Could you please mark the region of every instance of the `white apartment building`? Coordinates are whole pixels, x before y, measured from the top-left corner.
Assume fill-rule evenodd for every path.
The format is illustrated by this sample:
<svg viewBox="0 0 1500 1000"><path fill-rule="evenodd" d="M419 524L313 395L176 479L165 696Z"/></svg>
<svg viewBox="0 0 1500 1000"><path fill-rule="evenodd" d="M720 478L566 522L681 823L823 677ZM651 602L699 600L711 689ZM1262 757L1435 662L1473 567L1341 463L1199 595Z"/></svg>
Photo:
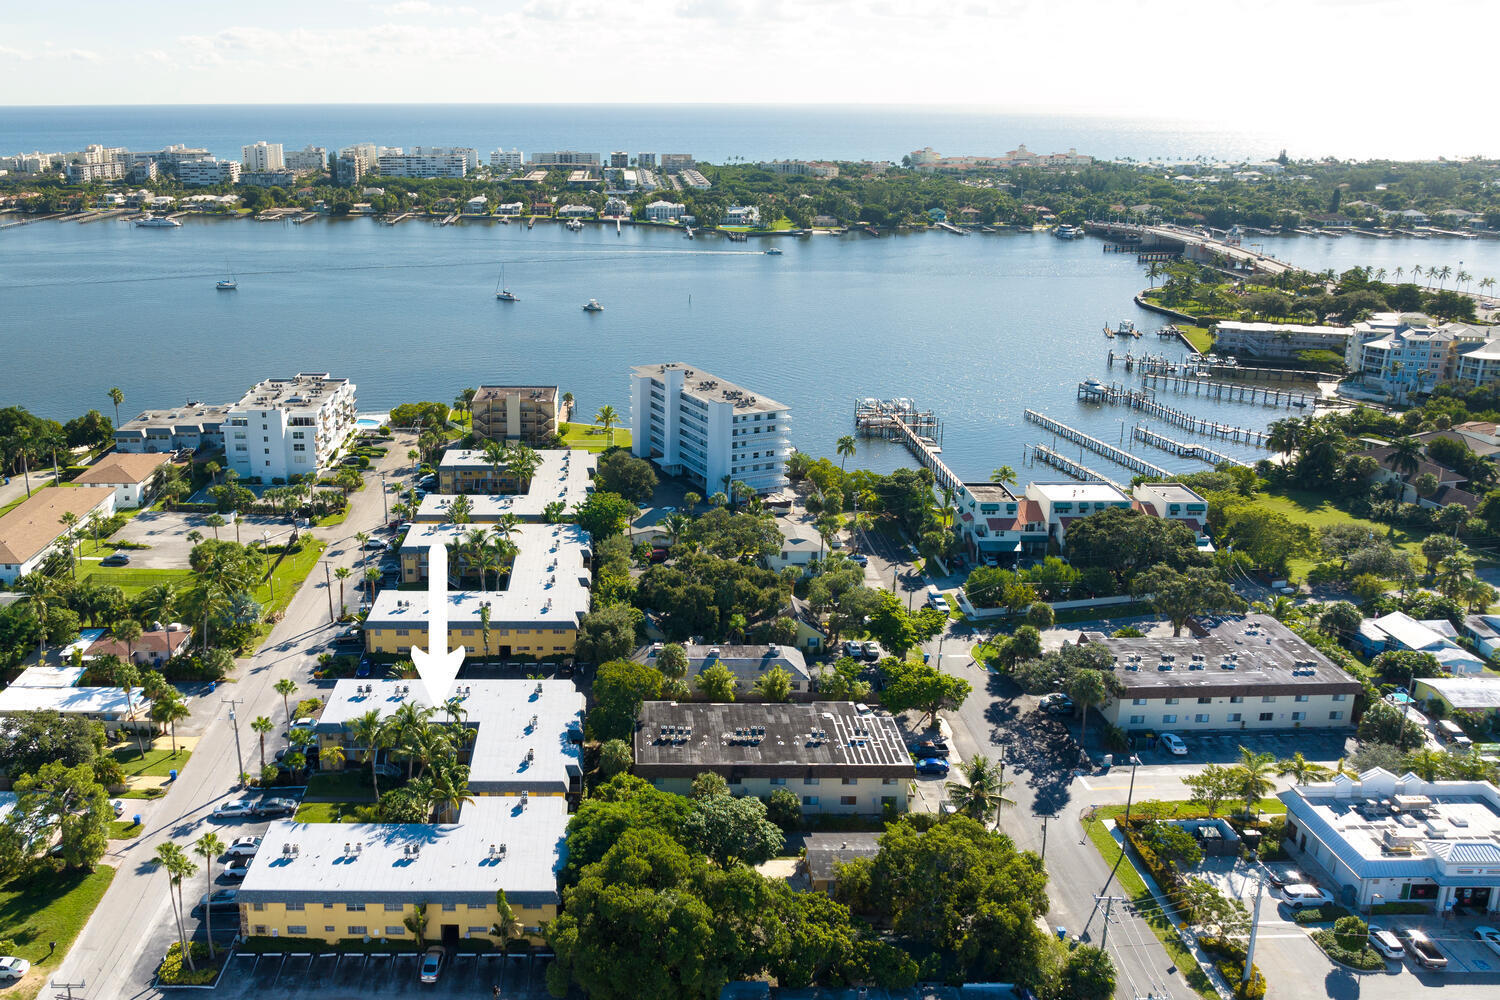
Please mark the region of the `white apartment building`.
<svg viewBox="0 0 1500 1000"><path fill-rule="evenodd" d="M777 491L786 485L785 460L792 450L788 438L790 418L789 407L680 362L633 367L631 413L634 455L652 459L669 474L686 476L702 484L706 496L724 489L725 476L762 494Z"/></svg>
<svg viewBox="0 0 1500 1000"><path fill-rule="evenodd" d="M1141 483L1134 487L1133 497L1142 510L1156 517L1180 521L1193 531L1200 550L1212 553L1213 547L1208 535L1208 505L1206 499L1190 488L1178 483Z"/></svg>
<svg viewBox="0 0 1500 1000"><path fill-rule="evenodd" d="M158 453L186 449L194 451L204 448L221 448L225 444L223 426L229 407L225 405L208 405L198 401L189 401L180 407L166 410L147 410L116 428L114 436L115 451L125 453Z"/></svg>
<svg viewBox="0 0 1500 1000"><path fill-rule="evenodd" d="M1345 356L1345 364L1362 384L1399 400L1411 393L1429 392L1437 383L1457 378L1486 379L1494 377L1496 352L1490 343L1500 338L1500 329L1453 322L1434 326L1424 323L1426 317L1416 314L1380 313L1354 325ZM1472 360L1460 370L1462 359L1469 354L1475 355Z"/></svg>
<svg viewBox="0 0 1500 1000"><path fill-rule="evenodd" d="M707 189L711 187L711 183L702 173L695 169L686 169L681 172L680 177L683 184L696 189Z"/></svg>
<svg viewBox="0 0 1500 1000"><path fill-rule="evenodd" d="M510 203L503 203L496 206L495 213L496 216L512 217L517 217L521 215L525 206L520 202L514 202Z"/></svg>
<svg viewBox="0 0 1500 1000"><path fill-rule="evenodd" d="M645 169L654 169L657 164L657 155L653 152L641 152L636 154L636 163L638 168Z"/></svg>
<svg viewBox="0 0 1500 1000"><path fill-rule="evenodd" d="M284 168L296 172L324 171L328 168L329 162L328 152L326 148L309 144L301 150L285 151L284 156Z"/></svg>
<svg viewBox="0 0 1500 1000"><path fill-rule="evenodd" d="M1048 535L1065 550L1067 528L1076 520L1109 508L1130 509L1133 505L1130 497L1110 484L1064 481L1060 482L1035 482L1028 484L1025 494L1027 499L1039 504L1037 511L1028 517L1028 523L1045 523Z"/></svg>
<svg viewBox="0 0 1500 1000"><path fill-rule="evenodd" d="M695 159L691 154L671 153L665 153L660 155L660 166L663 171L669 173L676 173L690 169L695 166Z"/></svg>
<svg viewBox="0 0 1500 1000"><path fill-rule="evenodd" d="M685 204L658 200L647 205L645 209L645 218L650 221L665 222L673 222L679 220L686 212Z"/></svg>
<svg viewBox="0 0 1500 1000"><path fill-rule="evenodd" d="M480 161L478 151L473 147L420 146L412 147L409 155L424 156L461 156L464 160L466 170L473 170L478 168Z"/></svg>
<svg viewBox="0 0 1500 1000"><path fill-rule="evenodd" d="M290 378L269 378L252 387L240 401L230 406L223 422L227 465L246 479L258 477L265 482L318 472L331 464L339 449L355 428L355 384L345 378L333 378L327 373L300 373Z"/></svg>
<svg viewBox="0 0 1500 1000"><path fill-rule="evenodd" d="M253 144L242 146L242 165L245 171L263 172L284 170L285 166L283 147L281 143L271 143L261 140Z"/></svg>
<svg viewBox="0 0 1500 1000"><path fill-rule="evenodd" d="M91 163L69 163L65 168L65 175L70 183L83 184L99 181L110 181L123 180L130 170L126 162L120 161L110 161Z"/></svg>
<svg viewBox="0 0 1500 1000"><path fill-rule="evenodd" d="M490 155L490 165L493 170L513 171L521 169L524 163L524 153L518 149L506 150L500 148L492 151Z"/></svg>
<svg viewBox="0 0 1500 1000"><path fill-rule="evenodd" d="M609 166L612 168L623 169L630 167L630 157L627 151L614 151L609 154Z"/></svg>
<svg viewBox="0 0 1500 1000"><path fill-rule="evenodd" d="M1340 728L1352 726L1355 699L1361 684L1277 620L1266 615L1234 615L1191 620L1182 637L1115 638L1100 632L1084 632L1078 641L1102 645L1114 656L1113 676L1123 684L1125 692L1102 707L1100 715L1110 724L1130 732Z"/></svg>
<svg viewBox="0 0 1500 1000"><path fill-rule="evenodd" d="M1326 350L1345 356L1351 335L1350 328L1318 325L1254 322L1225 321L1218 323L1214 331L1214 351L1258 359L1288 360L1295 358L1301 350Z"/></svg>
<svg viewBox="0 0 1500 1000"><path fill-rule="evenodd" d="M239 181L241 165L235 161L210 158L184 161L177 165L177 176L184 186L210 186L222 184L233 184Z"/></svg>
<svg viewBox="0 0 1500 1000"><path fill-rule="evenodd" d="M839 176L839 166L830 162L820 161L776 160L774 161L763 161L758 164L759 168L775 173L787 175L806 176L822 179L831 179Z"/></svg>
<svg viewBox="0 0 1500 1000"><path fill-rule="evenodd" d="M448 151L430 154L414 152L410 154L399 152L383 152L378 158L378 170L383 175L397 177L462 179L468 172L468 158L464 152Z"/></svg>
<svg viewBox="0 0 1500 1000"><path fill-rule="evenodd" d="M600 168L601 164L601 154L563 150L561 151L537 152L532 154L528 162L533 166L544 169L571 167Z"/></svg>

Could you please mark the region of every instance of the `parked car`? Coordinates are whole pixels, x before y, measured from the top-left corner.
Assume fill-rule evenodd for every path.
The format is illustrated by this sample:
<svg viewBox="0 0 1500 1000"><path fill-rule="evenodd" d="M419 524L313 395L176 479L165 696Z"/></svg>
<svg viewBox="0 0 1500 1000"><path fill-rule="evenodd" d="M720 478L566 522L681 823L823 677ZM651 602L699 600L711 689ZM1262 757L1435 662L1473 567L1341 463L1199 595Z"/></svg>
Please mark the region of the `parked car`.
<svg viewBox="0 0 1500 1000"><path fill-rule="evenodd" d="M420 982L427 984L436 983L440 976L447 950L441 946L432 946L423 954L419 975Z"/></svg>
<svg viewBox="0 0 1500 1000"><path fill-rule="evenodd" d="M918 774L929 775L946 776L951 768L947 761L939 758L926 758L916 762L915 769Z"/></svg>
<svg viewBox="0 0 1500 1000"><path fill-rule="evenodd" d="M225 865L220 876L224 881L241 882L245 879L253 859L249 858L235 858Z"/></svg>
<svg viewBox="0 0 1500 1000"><path fill-rule="evenodd" d="M860 642L852 640L846 640L843 644L843 655L851 658L858 659L862 657L862 646Z"/></svg>
<svg viewBox="0 0 1500 1000"><path fill-rule="evenodd" d="M1500 931L1491 926L1480 926L1475 928L1474 933L1476 938L1493 952L1500 956Z"/></svg>
<svg viewBox="0 0 1500 1000"><path fill-rule="evenodd" d="M210 894L203 895L194 909L195 912L201 911L206 905L210 913L216 914L223 913L238 913L237 897L238 889L232 887L219 889Z"/></svg>
<svg viewBox="0 0 1500 1000"><path fill-rule="evenodd" d="M375 551L382 550L386 547L386 543L378 539L371 538L363 542L362 549L366 551Z"/></svg>
<svg viewBox="0 0 1500 1000"><path fill-rule="evenodd" d="M1048 714L1071 714L1074 710L1074 703L1069 696L1061 692L1054 692L1043 696L1039 702L1039 707Z"/></svg>
<svg viewBox="0 0 1500 1000"><path fill-rule="evenodd" d="M300 729L311 730L316 726L316 720L311 717L300 717L294 720L290 727L291 731Z"/></svg>
<svg viewBox="0 0 1500 1000"><path fill-rule="evenodd" d="M664 547L662 548L653 548L648 558L649 563L658 564L663 563L669 558L670 552L670 547Z"/></svg>
<svg viewBox="0 0 1500 1000"><path fill-rule="evenodd" d="M1189 752L1187 746L1183 740L1175 734L1171 733L1164 733L1159 737L1162 744L1172 755L1185 755Z"/></svg>
<svg viewBox="0 0 1500 1000"><path fill-rule="evenodd" d="M121 567L130 564L130 558L129 554L122 552L116 552L101 560L101 566L110 567Z"/></svg>
<svg viewBox="0 0 1500 1000"><path fill-rule="evenodd" d="M1302 872L1294 867L1283 865L1266 865L1267 880L1274 889L1281 889L1288 885L1305 883L1306 879Z"/></svg>
<svg viewBox="0 0 1500 1000"><path fill-rule="evenodd" d="M223 854L227 858L244 857L253 857L257 852L262 841L260 837L251 836L238 838L232 841Z"/></svg>
<svg viewBox="0 0 1500 1000"><path fill-rule="evenodd" d="M111 804L114 814L118 819L123 813L125 808L123 801L117 799L112 801Z"/></svg>
<svg viewBox="0 0 1500 1000"><path fill-rule="evenodd" d="M1399 961L1404 957L1404 950L1400 940L1394 933L1371 923L1368 927L1368 938L1370 946L1387 959Z"/></svg>
<svg viewBox="0 0 1500 1000"><path fill-rule="evenodd" d="M254 803L248 800L237 800L222 803L213 810L210 819L223 820L249 818L256 816L256 807Z"/></svg>
<svg viewBox="0 0 1500 1000"><path fill-rule="evenodd" d="M1401 935L1405 940L1407 951L1419 965L1429 969L1439 970L1447 968L1448 960L1438 947L1423 931L1413 928L1402 930Z"/></svg>
<svg viewBox="0 0 1500 1000"><path fill-rule="evenodd" d="M913 755L919 758L938 758L945 759L950 756L950 749L946 741L940 740L926 740L913 744L910 748Z"/></svg>
<svg viewBox="0 0 1500 1000"><path fill-rule="evenodd" d="M270 798L262 801L257 810L259 815L265 817L288 816L293 815L297 808L297 804L294 800L286 798Z"/></svg>
<svg viewBox="0 0 1500 1000"><path fill-rule="evenodd" d="M1297 883L1284 886L1281 890L1283 900L1291 910L1299 910L1312 907L1320 907L1334 902L1334 898L1331 892L1306 883Z"/></svg>
<svg viewBox="0 0 1500 1000"><path fill-rule="evenodd" d="M868 566L868 558L865 554L859 553L854 553L849 555L850 561L862 567Z"/></svg>
<svg viewBox="0 0 1500 1000"><path fill-rule="evenodd" d="M0 979L9 980L18 980L25 976L30 968L30 961L21 958L10 956L0 957Z"/></svg>
<svg viewBox="0 0 1500 1000"><path fill-rule="evenodd" d="M362 656L355 670L355 678L367 678L372 674L373 664L368 656Z"/></svg>
<svg viewBox="0 0 1500 1000"><path fill-rule="evenodd" d="M878 643L873 641L869 641L862 644L862 655L864 660L871 662L876 662L882 657L882 651Z"/></svg>

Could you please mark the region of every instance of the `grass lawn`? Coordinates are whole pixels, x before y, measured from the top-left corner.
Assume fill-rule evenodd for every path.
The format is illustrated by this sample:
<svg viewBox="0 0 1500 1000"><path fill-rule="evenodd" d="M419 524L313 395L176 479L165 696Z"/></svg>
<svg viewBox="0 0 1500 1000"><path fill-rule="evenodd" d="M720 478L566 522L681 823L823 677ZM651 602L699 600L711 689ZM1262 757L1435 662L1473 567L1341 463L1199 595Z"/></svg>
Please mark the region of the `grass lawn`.
<svg viewBox="0 0 1500 1000"><path fill-rule="evenodd" d="M109 839L116 840L127 840L134 839L142 833L143 827L128 820L116 820L109 823Z"/></svg>
<svg viewBox="0 0 1500 1000"><path fill-rule="evenodd" d="M370 808L370 802L304 802L296 811L294 821L301 823L349 823L368 821L367 817L360 812Z"/></svg>
<svg viewBox="0 0 1500 1000"><path fill-rule="evenodd" d="M372 802L374 793L370 778L360 770L318 772L309 777L304 799L308 801L316 800L358 802Z"/></svg>
<svg viewBox="0 0 1500 1000"><path fill-rule="evenodd" d="M105 567L95 564L88 564L88 571L79 573L79 581L87 579L98 585L120 587L128 599L155 585L167 583L179 588L187 587L191 579L191 569L164 569L117 567Z"/></svg>
<svg viewBox="0 0 1500 1000"><path fill-rule="evenodd" d="M1283 514L1293 521L1310 525L1314 530L1336 524L1356 524L1381 536L1386 536L1391 527L1366 519L1357 518L1341 510L1324 497L1314 493L1299 491L1288 491L1284 493L1272 494L1263 492L1257 495L1256 503L1266 509ZM1389 536L1395 546L1413 555L1420 565L1425 564L1420 550L1423 537L1398 528ZM1315 560L1303 557L1291 559L1289 566L1292 577L1301 579L1314 567Z"/></svg>
<svg viewBox="0 0 1500 1000"><path fill-rule="evenodd" d="M343 511L337 512L322 516L314 522L316 526L321 527L333 526L344 523L347 517L347 508Z"/></svg>
<svg viewBox="0 0 1500 1000"><path fill-rule="evenodd" d="M263 605L267 615L284 610L310 571L316 566L324 548L324 543L307 533L302 533L299 537L303 549L283 559L276 570L271 581L257 588L252 596Z"/></svg>
<svg viewBox="0 0 1500 1000"><path fill-rule="evenodd" d="M29 960L34 968L25 985L7 992L6 996L34 997L44 983L62 962L71 945L112 881L116 870L108 865L98 865L94 871L44 872L0 886L0 937L13 940L16 946L15 955ZM48 959L49 942L57 942L56 952Z"/></svg>
<svg viewBox="0 0 1500 1000"><path fill-rule="evenodd" d="M161 787L149 787L141 789L132 789L119 793L116 797L123 800L148 800L162 797L166 793L166 789Z"/></svg>
<svg viewBox="0 0 1500 1000"><path fill-rule="evenodd" d="M1212 350L1214 338L1206 327L1178 322L1176 326L1199 353L1207 354Z"/></svg>
<svg viewBox="0 0 1500 1000"><path fill-rule="evenodd" d="M111 749L111 754L122 766L127 777L146 776L167 777L171 770L176 770L180 773L192 754L179 746L176 756L172 754L171 747L148 749L143 757L134 743L120 744Z"/></svg>
<svg viewBox="0 0 1500 1000"><path fill-rule="evenodd" d="M608 445L608 439L601 428L592 424L576 422L567 422L566 431L562 436L564 447L582 449L601 453ZM629 448L632 443L631 430L617 426L613 430L613 442L616 447Z"/></svg>

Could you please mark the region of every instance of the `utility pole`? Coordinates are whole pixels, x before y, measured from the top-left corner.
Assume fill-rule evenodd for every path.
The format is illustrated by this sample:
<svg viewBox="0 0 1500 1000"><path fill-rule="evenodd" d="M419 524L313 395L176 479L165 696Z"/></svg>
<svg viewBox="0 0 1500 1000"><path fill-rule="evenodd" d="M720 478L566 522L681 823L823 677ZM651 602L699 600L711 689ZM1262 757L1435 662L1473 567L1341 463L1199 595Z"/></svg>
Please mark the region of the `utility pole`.
<svg viewBox="0 0 1500 1000"><path fill-rule="evenodd" d="M233 725L238 766L238 774L242 776L245 774L236 711L236 706L243 701L239 699L222 699L221 703L229 705L229 719ZM241 788L243 785L243 777L241 777Z"/></svg>
<svg viewBox="0 0 1500 1000"><path fill-rule="evenodd" d="M325 578L330 620L330 625L336 621L332 599L331 578L331 570L328 562L325 558L324 562L325 570Z"/></svg>
<svg viewBox="0 0 1500 1000"><path fill-rule="evenodd" d="M382 471L380 474L382 485L381 493L382 497L384 517L383 521L387 523L390 521L386 479L386 474Z"/></svg>
<svg viewBox="0 0 1500 1000"><path fill-rule="evenodd" d="M1100 945L1101 952L1107 948L1107 939L1113 903L1117 901L1124 903L1124 897L1108 896L1096 896L1096 911L1099 903L1103 902L1105 909L1103 928Z"/></svg>
<svg viewBox="0 0 1500 1000"><path fill-rule="evenodd" d="M1041 860L1045 863L1045 857L1047 841L1047 831L1048 815L1044 814L1041 816L1042 826Z"/></svg>
<svg viewBox="0 0 1500 1000"><path fill-rule="evenodd" d="M1254 951L1258 932L1259 918L1265 883L1263 875L1258 881L1257 894L1253 911L1244 969L1242 976L1242 982L1249 982L1252 976Z"/></svg>

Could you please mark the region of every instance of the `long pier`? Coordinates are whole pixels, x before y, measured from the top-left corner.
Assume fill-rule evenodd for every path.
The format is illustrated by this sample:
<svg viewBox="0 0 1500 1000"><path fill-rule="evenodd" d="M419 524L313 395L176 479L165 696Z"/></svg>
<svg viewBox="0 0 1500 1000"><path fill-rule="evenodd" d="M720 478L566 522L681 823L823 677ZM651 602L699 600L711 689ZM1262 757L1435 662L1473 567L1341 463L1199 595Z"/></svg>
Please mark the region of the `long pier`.
<svg viewBox="0 0 1500 1000"><path fill-rule="evenodd" d="M1140 425L1134 425L1131 438L1178 456L1196 458L1216 467L1223 464L1242 466L1247 464L1226 454L1218 452L1204 445L1181 442L1156 433Z"/></svg>
<svg viewBox="0 0 1500 1000"><path fill-rule="evenodd" d="M1079 383L1079 396L1087 401L1129 406L1163 421L1209 437L1216 437L1261 447L1265 447L1266 431L1222 424L1204 419L1156 402L1152 389L1128 390L1118 384L1106 385L1096 381Z"/></svg>
<svg viewBox="0 0 1500 1000"><path fill-rule="evenodd" d="M931 410L919 410L914 401L908 398L885 400L867 398L856 401L855 420L856 429L864 434L897 440L904 444L920 465L930 470L938 487L957 490L963 481L941 460L941 425Z"/></svg>
<svg viewBox="0 0 1500 1000"><path fill-rule="evenodd" d="M1143 383L1154 388L1166 387L1181 393L1224 401L1255 403L1273 407L1307 407L1316 405L1320 396L1304 392L1253 386L1216 380L1206 375L1186 375L1143 369L1140 373Z"/></svg>
<svg viewBox="0 0 1500 1000"><path fill-rule="evenodd" d="M1129 493L1125 486L1084 465L1069 458L1044 445L1037 444L1032 447L1033 458L1055 468L1076 479L1086 482L1100 482L1112 486L1123 493Z"/></svg>
<svg viewBox="0 0 1500 1000"><path fill-rule="evenodd" d="M1163 478L1170 478L1171 473L1128 452L1093 437L1031 409L1025 409L1024 416L1027 421L1037 424L1059 436L1097 453L1117 464L1136 472Z"/></svg>

